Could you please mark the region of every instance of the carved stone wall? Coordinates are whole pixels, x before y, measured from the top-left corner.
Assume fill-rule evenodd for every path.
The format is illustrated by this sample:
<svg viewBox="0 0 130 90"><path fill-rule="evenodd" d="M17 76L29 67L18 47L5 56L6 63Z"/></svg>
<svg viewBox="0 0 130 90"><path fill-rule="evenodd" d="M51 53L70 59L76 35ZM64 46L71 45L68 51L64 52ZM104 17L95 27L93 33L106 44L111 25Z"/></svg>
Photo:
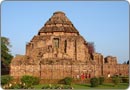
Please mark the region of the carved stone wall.
<svg viewBox="0 0 130 90"><path fill-rule="evenodd" d="M108 64L117 64L117 58L112 56L107 56L105 59L105 63Z"/></svg>
<svg viewBox="0 0 130 90"><path fill-rule="evenodd" d="M106 76L109 74L112 76L115 75L119 75L128 76L129 72L129 68L127 64L120 64L114 65L108 64L104 64L103 67L103 75Z"/></svg>
<svg viewBox="0 0 130 90"><path fill-rule="evenodd" d="M80 35L78 31L71 22L65 15L65 13L61 12L55 12L53 15L45 24L39 31L37 35L33 37L30 41L26 46L26 54L17 56L11 61L11 63L10 68L11 66L10 72L11 76L14 76L14 78L20 77L24 75L31 75L39 77L43 79L61 79L65 77L71 77L76 78L77 75L85 74L91 76L89 77L100 76L107 76L108 74L115 75L117 74L128 75L128 65L122 65L117 63L117 58L112 56L107 56L109 57L104 58L102 54L94 52L95 53L91 54L88 51L88 42Z"/></svg>
<svg viewBox="0 0 130 90"><path fill-rule="evenodd" d="M18 66L11 66L11 76L14 76L15 78L20 77L24 75L31 75L39 77L42 79L62 79L66 77L78 78L77 77L77 75L80 75L84 73L86 75L90 75L90 77L92 77L97 76L95 77L103 76L107 77L109 73L111 76L116 75L128 75L128 72L129 70L127 65L118 65L114 66L113 64L113 66L109 65L103 65L103 67L102 69L102 65L20 65Z"/></svg>

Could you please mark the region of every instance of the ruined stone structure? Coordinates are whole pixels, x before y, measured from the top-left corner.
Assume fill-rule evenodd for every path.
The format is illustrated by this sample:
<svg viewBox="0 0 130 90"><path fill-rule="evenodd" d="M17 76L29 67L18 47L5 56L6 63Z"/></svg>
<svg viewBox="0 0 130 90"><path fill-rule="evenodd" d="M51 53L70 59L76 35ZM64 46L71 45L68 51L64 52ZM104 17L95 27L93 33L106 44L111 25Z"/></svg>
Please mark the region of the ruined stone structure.
<svg viewBox="0 0 130 90"><path fill-rule="evenodd" d="M20 77L24 75L31 75L39 77L42 79L61 79L68 76L71 77L76 78L77 74L78 75L84 74L83 73L92 77L97 76L108 76L108 74L113 75L128 75L128 65L124 64L118 64L117 61L116 57L109 56L104 58L102 54L96 52L91 54L88 51L88 43L79 33L70 20L66 17L65 13L61 12L55 12L53 15L45 24L39 31L37 35L33 37L31 41L26 45L26 54L24 55L19 55L14 58L13 59L11 63L11 68L10 72L11 76L18 77Z"/></svg>

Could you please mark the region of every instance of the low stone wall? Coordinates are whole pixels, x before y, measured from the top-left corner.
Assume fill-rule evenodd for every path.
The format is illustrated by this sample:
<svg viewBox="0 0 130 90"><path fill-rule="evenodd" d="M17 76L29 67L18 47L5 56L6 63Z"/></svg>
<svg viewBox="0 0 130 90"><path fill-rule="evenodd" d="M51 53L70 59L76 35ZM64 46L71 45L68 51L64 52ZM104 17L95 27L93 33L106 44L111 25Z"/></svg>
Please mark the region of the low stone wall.
<svg viewBox="0 0 130 90"><path fill-rule="evenodd" d="M103 67L103 74L104 76L108 76L109 73L111 75L109 76L117 75L128 76L129 74L129 66L126 64L118 64L114 65L108 64L104 64Z"/></svg>
<svg viewBox="0 0 130 90"><path fill-rule="evenodd" d="M11 69L10 74L16 78L18 78L24 75L30 75L40 77L42 79L62 79L66 77L78 78L79 76L79 79L82 74L86 75L85 76L85 78L97 77L101 76L105 76L107 77L109 73L111 76L116 74L120 75L118 74L124 75L128 75L129 71L128 65L107 65L103 64L105 65L20 65L18 66L14 65L16 66L11 65Z"/></svg>

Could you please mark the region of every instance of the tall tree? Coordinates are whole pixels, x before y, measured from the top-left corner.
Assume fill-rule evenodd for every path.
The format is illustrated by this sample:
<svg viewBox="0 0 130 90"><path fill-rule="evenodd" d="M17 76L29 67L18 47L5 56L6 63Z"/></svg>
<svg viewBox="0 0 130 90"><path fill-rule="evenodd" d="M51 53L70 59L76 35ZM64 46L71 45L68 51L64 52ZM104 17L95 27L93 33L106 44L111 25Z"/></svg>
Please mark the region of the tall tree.
<svg viewBox="0 0 130 90"><path fill-rule="evenodd" d="M10 43L8 38L4 37L1 37L1 59L5 64L9 65L11 60L13 57L10 53L9 48L10 47L11 47Z"/></svg>
<svg viewBox="0 0 130 90"><path fill-rule="evenodd" d="M1 37L1 74L7 73L9 70L9 65L11 61L11 60L13 57L10 53L9 49L11 46L8 38L4 37Z"/></svg>

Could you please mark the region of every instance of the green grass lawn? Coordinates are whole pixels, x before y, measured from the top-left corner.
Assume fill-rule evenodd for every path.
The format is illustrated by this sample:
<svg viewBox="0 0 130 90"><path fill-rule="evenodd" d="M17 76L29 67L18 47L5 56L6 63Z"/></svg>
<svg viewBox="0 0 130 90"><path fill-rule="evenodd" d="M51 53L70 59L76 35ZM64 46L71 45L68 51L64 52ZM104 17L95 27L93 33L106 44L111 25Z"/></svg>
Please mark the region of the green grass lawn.
<svg viewBox="0 0 130 90"><path fill-rule="evenodd" d="M89 84L75 84L72 86L76 89L84 89L91 88L102 89L100 88L105 89L127 89L129 85L128 83L120 83L119 85L115 86L111 83L105 83L105 84L97 86L98 87L91 87L91 85Z"/></svg>
<svg viewBox="0 0 130 90"><path fill-rule="evenodd" d="M96 87L91 87L91 85L90 84L72 84L72 86L74 89L127 89L129 85L128 83L121 83L119 85L116 86L113 85L113 83L104 83L103 85L100 85ZM36 85L34 86L35 89L41 89L42 87L45 86L45 84L39 84L39 85ZM47 85L47 84L46 85Z"/></svg>

